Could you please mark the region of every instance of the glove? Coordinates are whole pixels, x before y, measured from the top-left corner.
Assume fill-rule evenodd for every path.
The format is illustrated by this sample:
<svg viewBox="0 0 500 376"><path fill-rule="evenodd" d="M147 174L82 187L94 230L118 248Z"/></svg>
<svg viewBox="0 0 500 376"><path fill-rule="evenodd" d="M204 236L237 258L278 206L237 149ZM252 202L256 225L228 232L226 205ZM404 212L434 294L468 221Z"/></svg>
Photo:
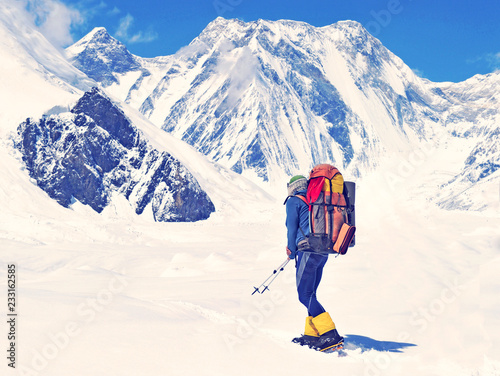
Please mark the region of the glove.
<svg viewBox="0 0 500 376"><path fill-rule="evenodd" d="M290 259L292 260L296 258L297 254L297 251L293 251L293 253L287 246L286 248L286 252L289 258Z"/></svg>

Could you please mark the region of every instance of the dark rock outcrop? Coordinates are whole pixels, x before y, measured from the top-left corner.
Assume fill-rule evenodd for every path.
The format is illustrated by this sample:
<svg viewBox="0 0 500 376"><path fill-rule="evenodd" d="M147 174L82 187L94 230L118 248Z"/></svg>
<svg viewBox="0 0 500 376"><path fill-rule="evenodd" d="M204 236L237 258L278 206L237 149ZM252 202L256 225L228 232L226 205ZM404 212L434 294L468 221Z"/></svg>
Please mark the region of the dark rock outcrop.
<svg viewBox="0 0 500 376"><path fill-rule="evenodd" d="M139 214L151 209L156 221L195 221L208 218L215 209L212 202L189 171L169 153L152 148L142 134L130 121L102 92L95 88L83 95L71 112L42 118L37 121L28 119L19 126L15 144L22 154L30 175L49 196L65 207L69 207L75 199L100 212L109 204L114 194L123 194Z"/></svg>

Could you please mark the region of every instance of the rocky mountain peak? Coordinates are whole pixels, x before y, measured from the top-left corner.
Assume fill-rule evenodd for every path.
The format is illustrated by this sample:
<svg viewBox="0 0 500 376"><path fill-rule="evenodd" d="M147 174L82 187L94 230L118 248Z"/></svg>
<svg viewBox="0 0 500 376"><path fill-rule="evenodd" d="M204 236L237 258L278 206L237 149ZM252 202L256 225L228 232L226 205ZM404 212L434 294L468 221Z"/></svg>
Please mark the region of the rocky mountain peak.
<svg viewBox="0 0 500 376"><path fill-rule="evenodd" d="M115 195L124 195L138 215L149 210L156 221L195 221L208 218L215 209L212 202L189 171L175 158L167 152L157 150L150 146L148 141L116 105L111 102L100 90L94 88L82 97L70 112L44 117L38 120L28 119L18 127L18 135L15 141L16 146L21 152L30 175L47 194L63 206L68 207L76 200L100 212L111 203Z"/></svg>
<svg viewBox="0 0 500 376"><path fill-rule="evenodd" d="M91 78L106 85L118 82L115 75L142 68L136 57L129 52L125 45L110 35L105 28L100 27L94 29L82 39L66 49L66 56L77 68L82 70Z"/></svg>

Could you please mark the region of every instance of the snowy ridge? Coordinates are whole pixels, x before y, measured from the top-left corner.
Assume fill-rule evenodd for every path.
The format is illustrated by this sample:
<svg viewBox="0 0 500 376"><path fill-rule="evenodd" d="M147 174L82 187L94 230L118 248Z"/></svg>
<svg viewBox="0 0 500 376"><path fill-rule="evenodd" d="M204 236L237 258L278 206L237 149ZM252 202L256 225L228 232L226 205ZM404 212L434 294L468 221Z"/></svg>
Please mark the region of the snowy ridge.
<svg viewBox="0 0 500 376"><path fill-rule="evenodd" d="M441 124L448 130L446 145L456 145L460 152L460 170L456 171L451 179L444 180L437 202L443 207L450 209L457 208L479 210L495 207L497 199L493 193L498 185L500 176L500 156L499 143L500 99L497 94L500 87L500 71L486 75L477 75L463 82L457 83L446 83L436 84L428 82L431 90L439 95L438 99L434 105L441 113Z"/></svg>

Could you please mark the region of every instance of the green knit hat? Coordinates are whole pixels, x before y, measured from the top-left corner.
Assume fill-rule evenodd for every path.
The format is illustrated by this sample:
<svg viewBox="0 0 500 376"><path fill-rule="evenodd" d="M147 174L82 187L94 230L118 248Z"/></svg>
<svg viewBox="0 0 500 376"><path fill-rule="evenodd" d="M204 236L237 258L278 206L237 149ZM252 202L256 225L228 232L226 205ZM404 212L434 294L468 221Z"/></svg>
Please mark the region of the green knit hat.
<svg viewBox="0 0 500 376"><path fill-rule="evenodd" d="M288 184L290 184L300 179L307 179L302 175L297 175L293 177L292 177L289 182Z"/></svg>

